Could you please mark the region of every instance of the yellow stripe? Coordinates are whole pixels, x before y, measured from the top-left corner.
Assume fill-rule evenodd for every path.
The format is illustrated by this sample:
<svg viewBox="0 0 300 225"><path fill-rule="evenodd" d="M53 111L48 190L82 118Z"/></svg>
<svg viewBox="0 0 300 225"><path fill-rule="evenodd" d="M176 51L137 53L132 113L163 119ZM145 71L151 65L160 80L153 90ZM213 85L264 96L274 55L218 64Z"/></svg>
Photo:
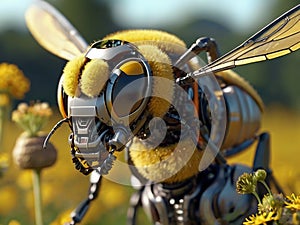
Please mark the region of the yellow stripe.
<svg viewBox="0 0 300 225"><path fill-rule="evenodd" d="M267 59L272 59L283 56L284 55L289 54L291 51L289 49L285 49L277 52L271 53L266 55Z"/></svg>
<svg viewBox="0 0 300 225"><path fill-rule="evenodd" d="M229 61L229 62L219 64L219 65L214 66L210 68L210 67L205 71L208 72L220 71L225 68L230 68L234 67L234 63L233 61Z"/></svg>
<svg viewBox="0 0 300 225"><path fill-rule="evenodd" d="M290 51L295 51L299 49L300 47L300 43L298 43L296 44L290 48L292 50Z"/></svg>
<svg viewBox="0 0 300 225"><path fill-rule="evenodd" d="M255 56L257 57L253 57L244 59L236 60L235 63L236 66L248 64L252 63L266 60L266 57L264 56Z"/></svg>

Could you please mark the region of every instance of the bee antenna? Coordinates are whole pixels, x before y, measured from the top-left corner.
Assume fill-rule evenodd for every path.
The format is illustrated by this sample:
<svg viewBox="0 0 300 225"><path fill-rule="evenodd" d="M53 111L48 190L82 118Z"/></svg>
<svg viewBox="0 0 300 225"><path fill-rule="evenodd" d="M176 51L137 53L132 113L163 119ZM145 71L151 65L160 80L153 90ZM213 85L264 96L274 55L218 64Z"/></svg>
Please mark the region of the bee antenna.
<svg viewBox="0 0 300 225"><path fill-rule="evenodd" d="M64 123L69 121L71 119L67 118L65 118L61 120L54 125L54 126L48 134L44 141L43 146L44 149L46 149L48 142L50 138L60 126Z"/></svg>

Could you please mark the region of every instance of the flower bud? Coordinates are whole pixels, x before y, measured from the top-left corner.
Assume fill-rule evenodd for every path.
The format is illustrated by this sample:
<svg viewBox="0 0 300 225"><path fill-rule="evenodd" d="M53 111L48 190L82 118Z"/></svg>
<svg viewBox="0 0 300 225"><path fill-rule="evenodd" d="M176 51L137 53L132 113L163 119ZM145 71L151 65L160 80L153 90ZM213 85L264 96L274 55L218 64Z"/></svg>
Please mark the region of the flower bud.
<svg viewBox="0 0 300 225"><path fill-rule="evenodd" d="M259 170L255 171L254 175L257 181L260 182L264 181L265 180L267 175L266 171L262 169L257 169Z"/></svg>
<svg viewBox="0 0 300 225"><path fill-rule="evenodd" d="M51 166L55 163L57 156L57 152L54 146L50 143L48 143L47 148L43 150L43 143L46 136L29 137L23 134L17 139L15 146L13 150L13 158L15 163L22 169L40 169Z"/></svg>

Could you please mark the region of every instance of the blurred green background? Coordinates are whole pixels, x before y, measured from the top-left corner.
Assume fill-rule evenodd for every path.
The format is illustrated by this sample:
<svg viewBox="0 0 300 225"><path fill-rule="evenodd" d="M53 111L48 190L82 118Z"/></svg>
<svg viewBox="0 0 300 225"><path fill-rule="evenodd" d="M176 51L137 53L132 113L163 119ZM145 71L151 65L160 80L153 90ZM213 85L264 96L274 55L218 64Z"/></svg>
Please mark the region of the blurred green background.
<svg viewBox="0 0 300 225"><path fill-rule="evenodd" d="M148 0L144 1L128 0L124 1L118 0L107 1L101 0L51 0L47 1L59 9L81 33L88 43L99 39L109 33L124 29L141 28L148 28L161 29L175 34L185 41L189 47L198 37L205 36L214 37L219 45L221 52L225 53L238 45L269 22L300 2L294 1L266 0L266 1L253 0L236 1L232 0L218 1L203 0L171 1ZM263 122L263 130L271 130L272 140L272 160L273 170L287 191L300 193L300 186L299 155L300 115L299 62L299 51L287 56L271 61L244 66L236 69L241 75L250 81L262 97L266 105L266 110ZM6 62L18 65L31 81L31 90L22 101L39 100L49 102L56 111L56 89L65 61L52 55L37 44L25 27L23 12L30 0L0 0L0 62ZM59 152L59 157L57 162L52 168L46 169L43 175L43 196L45 224L60 224L59 220L64 213L69 213L86 195L88 184L88 178L78 173L73 167L67 141L69 131L65 126L54 135L52 141L56 146ZM34 224L31 178L31 173L27 171L20 171L12 163L4 177L0 179L0 224L7 224L14 218L22 224ZM102 191L83 224L125 224L125 217L129 197L132 192L130 187L121 185L105 180ZM6 125L3 151L10 152L17 137L22 131L9 121ZM14 3L14 19L4 19L5 11L10 3ZM48 131L61 117L56 113L46 129ZM231 161L247 161L249 155L243 155ZM21 10L17 10L17 5L22 5ZM253 155L253 150L246 154Z"/></svg>

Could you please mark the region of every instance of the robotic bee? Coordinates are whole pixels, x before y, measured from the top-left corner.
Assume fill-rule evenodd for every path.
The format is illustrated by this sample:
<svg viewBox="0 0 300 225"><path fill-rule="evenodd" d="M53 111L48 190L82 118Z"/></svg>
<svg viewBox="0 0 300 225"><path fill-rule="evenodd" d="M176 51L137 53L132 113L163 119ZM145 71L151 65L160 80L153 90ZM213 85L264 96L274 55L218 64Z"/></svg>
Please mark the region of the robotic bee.
<svg viewBox="0 0 300 225"><path fill-rule="evenodd" d="M26 14L27 25L36 40L46 49L58 56L69 61L66 65L58 85L58 105L63 118L50 132L44 143L46 145L50 137L61 124L68 123L71 130L69 140L73 162L77 170L86 175L91 174L90 179L91 183L88 196L72 213L70 224L76 224L82 220L92 201L97 197L102 177L107 174L118 161L114 153L124 151L126 156L126 162L132 173L132 184L136 189L136 193L132 195L128 212L128 224L137 224L137 210L142 207L154 224L241 224L244 218L255 211L257 202L249 196L238 195L235 190L236 179L243 173L262 168L268 172L268 180L275 188L280 189L269 168L269 133L259 133L263 103L256 91L242 78L230 69L242 65L276 58L300 49L300 4L288 11L232 51L219 58L216 42L211 38L200 38L188 49L184 42L174 35L159 30L127 30L111 34L88 46L74 27L52 6L42 1L37 1L28 10ZM225 159L242 151L257 143L256 150L252 168L242 165L229 165ZM198 55L203 51L207 53L209 63L204 65Z"/></svg>

